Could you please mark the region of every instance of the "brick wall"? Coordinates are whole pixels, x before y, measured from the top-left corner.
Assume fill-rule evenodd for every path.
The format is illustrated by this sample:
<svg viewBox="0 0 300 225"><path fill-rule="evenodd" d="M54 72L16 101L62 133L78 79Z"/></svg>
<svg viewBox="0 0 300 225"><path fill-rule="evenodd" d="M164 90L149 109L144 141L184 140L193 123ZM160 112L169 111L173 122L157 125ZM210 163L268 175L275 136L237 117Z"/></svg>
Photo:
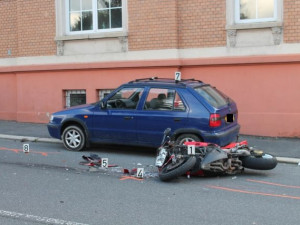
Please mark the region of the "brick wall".
<svg viewBox="0 0 300 225"><path fill-rule="evenodd" d="M17 7L16 0L1 0L0 3L0 58L4 58L15 57L18 55L18 50L17 27L17 18L13 12L16 12Z"/></svg>
<svg viewBox="0 0 300 225"><path fill-rule="evenodd" d="M226 46L226 1L210 0L132 0L128 0L128 28L129 32L128 41L130 51L137 50L167 49L180 48L198 48ZM54 40L56 27L55 20L55 0L0 0L0 58L13 57L33 56L52 55L56 55L56 45ZM300 22L299 18L300 8L300 0L284 0L284 27L283 31L284 43L300 43Z"/></svg>
<svg viewBox="0 0 300 225"><path fill-rule="evenodd" d="M224 46L226 45L226 33L225 29L226 21L226 2L224 1L210 0L212 1L186 0L132 0L128 2L129 26L129 50L161 49L174 48L190 48Z"/></svg>
<svg viewBox="0 0 300 225"><path fill-rule="evenodd" d="M0 32L0 58L14 57L33 56L52 55L56 54L56 44L54 40L56 27L55 20L55 0L0 0L0 19L1 23Z"/></svg>
<svg viewBox="0 0 300 225"><path fill-rule="evenodd" d="M128 38L129 50L139 50L156 49L160 49L177 48L177 6L176 8L177 0L128 0L128 20L129 34Z"/></svg>
<svg viewBox="0 0 300 225"><path fill-rule="evenodd" d="M18 48L19 56L33 56L48 55L52 55L56 54L56 45L54 40L55 36L56 29L55 18L55 0L17 0L18 30Z"/></svg>
<svg viewBox="0 0 300 225"><path fill-rule="evenodd" d="M179 14L179 48L196 48L209 47L226 46L226 32L225 28L226 24L226 1L214 0L207 0L203 1L195 0L178 0L179 5L178 5L180 13Z"/></svg>
<svg viewBox="0 0 300 225"><path fill-rule="evenodd" d="M284 35L284 42L287 43L299 43L300 41L300 16L299 18L300 12L300 0L285 0L284 3L284 27L283 31Z"/></svg>

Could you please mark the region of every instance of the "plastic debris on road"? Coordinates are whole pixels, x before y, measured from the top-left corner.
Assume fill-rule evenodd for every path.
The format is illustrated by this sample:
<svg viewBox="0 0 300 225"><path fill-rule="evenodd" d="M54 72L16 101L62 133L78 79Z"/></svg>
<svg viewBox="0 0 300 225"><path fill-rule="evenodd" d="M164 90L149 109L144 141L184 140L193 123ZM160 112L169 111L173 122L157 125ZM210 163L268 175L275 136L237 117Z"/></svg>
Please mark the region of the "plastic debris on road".
<svg viewBox="0 0 300 225"><path fill-rule="evenodd" d="M99 155L95 154L90 154L89 156L83 155L82 157L85 161L78 163L81 165L88 166L89 168L89 172L101 172L107 174L123 174L134 177L137 177L137 172L139 167L144 169L143 178L153 178L158 177L157 168L153 165L142 166L142 164L140 163L134 163L135 166L139 166L131 169L124 168L115 164L110 164L109 163L108 168L103 168L102 165L102 159Z"/></svg>

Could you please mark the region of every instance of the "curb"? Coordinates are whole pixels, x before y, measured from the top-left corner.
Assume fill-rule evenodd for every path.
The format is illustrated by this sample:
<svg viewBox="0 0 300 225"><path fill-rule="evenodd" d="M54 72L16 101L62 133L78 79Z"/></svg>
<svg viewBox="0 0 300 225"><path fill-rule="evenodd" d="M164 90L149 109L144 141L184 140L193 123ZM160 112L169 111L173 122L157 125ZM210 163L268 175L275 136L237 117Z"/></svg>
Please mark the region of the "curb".
<svg viewBox="0 0 300 225"><path fill-rule="evenodd" d="M31 142L37 142L54 143L62 143L62 141L57 139L51 138L41 138L37 137L23 136L10 135L0 134L0 138L2 139L17 140L21 141L22 142L30 141Z"/></svg>
<svg viewBox="0 0 300 225"><path fill-rule="evenodd" d="M53 143L62 143L62 141L57 139L51 138L43 138L26 136L22 136L10 135L0 134L0 139L18 140L22 142L30 141L31 142L36 142ZM276 158L279 163L283 163L296 164L300 165L300 158L279 157L276 157Z"/></svg>
<svg viewBox="0 0 300 225"><path fill-rule="evenodd" d="M287 163L296 164L300 165L300 160L299 158L295 158L281 157L276 157L276 158L279 163Z"/></svg>

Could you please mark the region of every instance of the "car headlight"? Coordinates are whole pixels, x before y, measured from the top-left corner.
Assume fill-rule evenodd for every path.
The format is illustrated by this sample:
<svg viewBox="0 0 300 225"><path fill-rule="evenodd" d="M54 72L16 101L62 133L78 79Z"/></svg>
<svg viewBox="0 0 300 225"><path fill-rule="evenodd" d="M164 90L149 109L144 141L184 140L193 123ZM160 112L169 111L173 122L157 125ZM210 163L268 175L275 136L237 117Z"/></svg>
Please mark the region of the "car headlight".
<svg viewBox="0 0 300 225"><path fill-rule="evenodd" d="M49 122L51 123L53 121L54 117L52 114L50 117L50 121Z"/></svg>

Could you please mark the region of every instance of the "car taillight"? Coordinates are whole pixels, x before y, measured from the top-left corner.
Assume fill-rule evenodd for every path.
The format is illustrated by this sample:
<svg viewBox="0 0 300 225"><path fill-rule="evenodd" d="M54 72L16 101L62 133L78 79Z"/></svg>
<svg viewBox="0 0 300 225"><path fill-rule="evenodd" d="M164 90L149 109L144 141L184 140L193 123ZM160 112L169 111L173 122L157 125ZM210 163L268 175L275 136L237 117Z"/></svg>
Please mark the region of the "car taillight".
<svg viewBox="0 0 300 225"><path fill-rule="evenodd" d="M212 127L217 127L221 126L221 116L218 114L212 114L210 115L209 126Z"/></svg>

